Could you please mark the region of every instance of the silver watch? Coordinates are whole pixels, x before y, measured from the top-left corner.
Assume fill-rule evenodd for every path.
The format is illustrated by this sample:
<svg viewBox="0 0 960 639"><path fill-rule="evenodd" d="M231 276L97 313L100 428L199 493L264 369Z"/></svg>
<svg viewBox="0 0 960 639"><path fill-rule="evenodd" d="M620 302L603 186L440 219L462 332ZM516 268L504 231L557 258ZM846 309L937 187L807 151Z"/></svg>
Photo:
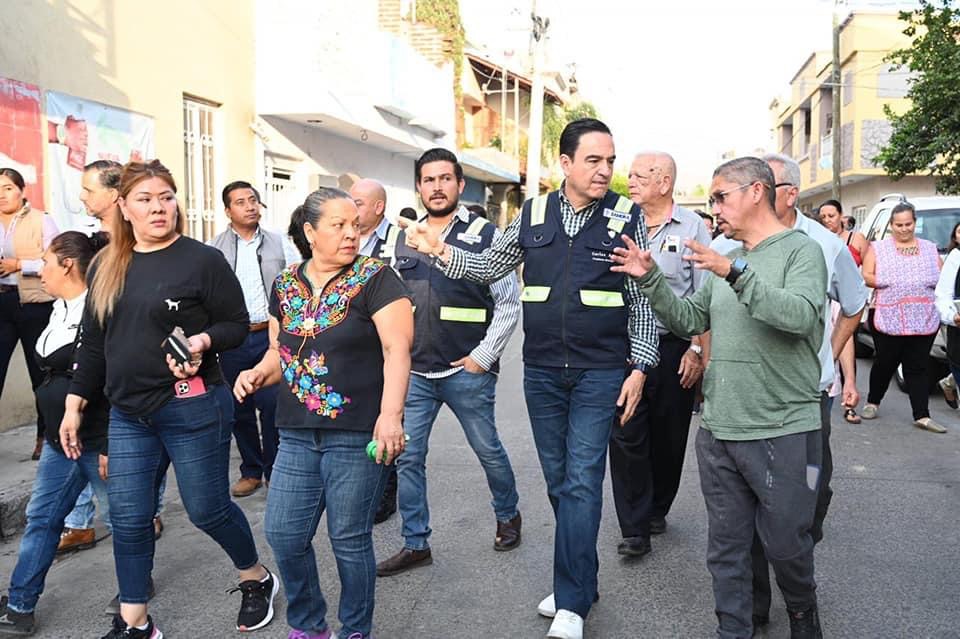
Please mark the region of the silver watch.
<svg viewBox="0 0 960 639"><path fill-rule="evenodd" d="M702 356L702 352L703 352L702 346L695 344L691 344L689 348L692 352L693 352L698 356Z"/></svg>

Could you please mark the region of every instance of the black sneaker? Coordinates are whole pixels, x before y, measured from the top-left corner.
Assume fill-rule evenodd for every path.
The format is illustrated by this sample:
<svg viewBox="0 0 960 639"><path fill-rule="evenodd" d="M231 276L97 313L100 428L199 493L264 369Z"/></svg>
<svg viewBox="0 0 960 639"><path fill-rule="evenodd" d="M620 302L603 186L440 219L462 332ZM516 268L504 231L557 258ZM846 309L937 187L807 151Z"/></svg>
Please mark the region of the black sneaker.
<svg viewBox="0 0 960 639"><path fill-rule="evenodd" d="M105 616L115 616L120 615L120 607L119 594L117 594L108 604L104 611ZM153 599L155 595L155 589L152 577L150 577L148 584L148 601Z"/></svg>
<svg viewBox="0 0 960 639"><path fill-rule="evenodd" d="M101 639L163 639L163 634L154 624L151 617L147 616L147 629L141 630L136 628L128 627L126 623L118 614L113 619L111 630Z"/></svg>
<svg viewBox="0 0 960 639"><path fill-rule="evenodd" d="M257 630L264 627L270 623L274 615L273 601L280 587L274 574L267 570L268 576L265 581L253 580L242 581L237 587L230 589L228 593L239 591L242 593L242 600L236 626L238 631L245 632Z"/></svg>
<svg viewBox="0 0 960 639"><path fill-rule="evenodd" d="M788 615L790 623L791 639L822 639L822 633L818 616L817 607L813 605L810 609L802 611L796 611L788 610Z"/></svg>
<svg viewBox="0 0 960 639"><path fill-rule="evenodd" d="M34 613L20 613L8 608L8 596L3 596L0 600L0 635L9 636L31 636L34 632Z"/></svg>

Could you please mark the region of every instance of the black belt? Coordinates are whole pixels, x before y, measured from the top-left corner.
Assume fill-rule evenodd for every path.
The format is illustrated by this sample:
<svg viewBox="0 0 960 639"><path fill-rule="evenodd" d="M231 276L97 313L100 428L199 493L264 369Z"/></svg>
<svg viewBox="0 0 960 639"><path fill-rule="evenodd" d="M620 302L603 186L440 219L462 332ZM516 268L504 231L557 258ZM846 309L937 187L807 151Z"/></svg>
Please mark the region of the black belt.
<svg viewBox="0 0 960 639"><path fill-rule="evenodd" d="M15 285L0 284L0 293L17 292L19 288Z"/></svg>

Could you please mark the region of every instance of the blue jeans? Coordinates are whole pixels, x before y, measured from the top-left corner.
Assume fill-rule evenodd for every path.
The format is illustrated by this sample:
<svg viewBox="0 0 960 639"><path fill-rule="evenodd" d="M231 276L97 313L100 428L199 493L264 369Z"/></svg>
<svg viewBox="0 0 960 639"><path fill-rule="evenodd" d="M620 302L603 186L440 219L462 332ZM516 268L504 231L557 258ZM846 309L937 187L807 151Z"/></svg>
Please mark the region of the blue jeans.
<svg viewBox="0 0 960 639"><path fill-rule="evenodd" d="M270 480L272 468L277 451L279 437L274 423L279 385L272 385L260 389L241 404L234 401L234 414L232 429L241 457L240 476L247 478ZM236 348L220 354L220 364L227 383L232 389L240 372L252 368L260 362L268 348L268 330L249 333L243 344ZM260 417L260 427L257 422L257 410Z"/></svg>
<svg viewBox="0 0 960 639"><path fill-rule="evenodd" d="M217 542L227 553L239 571L258 565L258 555L250 527L241 509L230 500L228 471L230 448L229 414L233 397L224 385L216 385L200 396L182 399L174 398L146 417L139 418L125 414L115 408L111 409L109 433L110 446L108 491L113 531L114 554L121 603L144 604L148 599L148 578L152 571L155 539L152 521L156 510L156 488L168 456L174 467L182 500L191 522Z"/></svg>
<svg viewBox="0 0 960 639"><path fill-rule="evenodd" d="M385 482L385 466L374 463L366 455L365 448L372 436L367 432L280 428L280 444L268 495L265 519L265 535L274 553L287 597L287 621L292 628L312 633L322 633L327 627L327 606L320 588L316 557L312 543L321 517L326 510L327 529L341 582L339 615L342 626L341 637L348 637L355 633L368 637L373 621L376 568L372 539L373 520Z"/></svg>
<svg viewBox="0 0 960 639"><path fill-rule="evenodd" d="M43 589L46 575L54 560L65 518L79 495L87 486L91 486L105 507L101 509L101 515L106 521L109 517L106 483L98 476L98 453L94 451L85 451L77 461L71 460L45 442L39 462L30 500L26 509L27 525L20 545L17 563L12 575L9 590L9 606L17 612L33 612Z"/></svg>
<svg viewBox="0 0 960 639"><path fill-rule="evenodd" d="M477 374L461 371L450 376L438 379L429 379L416 375L411 375L404 411L404 429L410 438L403 453L397 458L398 484L398 506L403 520L402 533L406 549L421 550L427 548L430 535L425 466L430 434L441 405L446 404L458 418L468 442L482 465L492 497L492 505L498 522L507 522L516 516L518 500L515 478L509 459L497 433L494 415L496 375L489 373Z"/></svg>
<svg viewBox="0 0 960 639"><path fill-rule="evenodd" d="M94 491L89 483L77 499L73 509L65 519L64 527L74 529L88 529L93 527L96 509L93 499ZM164 508L164 497L166 486L166 472L163 473L157 493L157 505L155 516L159 517ZM97 499L103 509L108 511L107 499ZM108 517L102 517L108 530L112 531L112 527Z"/></svg>
<svg viewBox="0 0 960 639"><path fill-rule="evenodd" d="M557 609L566 609L586 618L597 594L598 559L596 549L602 506L602 486L606 468L606 454L618 398L624 379L622 369L567 369L526 365L524 371L524 392L538 454L556 521L553 585Z"/></svg>

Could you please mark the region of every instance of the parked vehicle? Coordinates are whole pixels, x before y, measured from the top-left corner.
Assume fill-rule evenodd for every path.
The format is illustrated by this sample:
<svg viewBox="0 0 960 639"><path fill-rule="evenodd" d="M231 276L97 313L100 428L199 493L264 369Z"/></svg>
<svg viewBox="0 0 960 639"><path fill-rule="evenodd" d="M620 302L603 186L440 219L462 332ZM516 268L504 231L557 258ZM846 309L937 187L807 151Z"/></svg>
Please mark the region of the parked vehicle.
<svg viewBox="0 0 960 639"><path fill-rule="evenodd" d="M908 198L901 194L895 193L883 196L863 221L861 231L869 242L885 239L890 233L890 221L892 209L900 202L908 201L915 206L917 219L916 237L936 243L942 256L946 254L951 232L955 225L960 222L960 196L933 196ZM930 352L931 361L930 374L931 382L944 376L947 372L945 330L942 326ZM855 343L857 357L872 357L874 350L873 336L867 322L867 312L865 309ZM904 381L902 370L898 369L896 379L898 385L904 389Z"/></svg>

